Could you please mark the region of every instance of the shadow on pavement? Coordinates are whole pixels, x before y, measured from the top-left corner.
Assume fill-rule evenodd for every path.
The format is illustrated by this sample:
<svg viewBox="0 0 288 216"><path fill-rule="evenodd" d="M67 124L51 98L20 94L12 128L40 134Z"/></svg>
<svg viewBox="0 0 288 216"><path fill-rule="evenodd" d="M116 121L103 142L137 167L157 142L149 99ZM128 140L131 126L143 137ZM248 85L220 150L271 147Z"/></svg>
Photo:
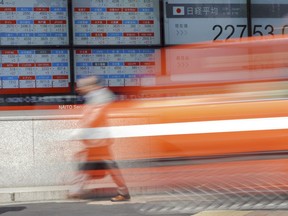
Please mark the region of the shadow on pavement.
<svg viewBox="0 0 288 216"><path fill-rule="evenodd" d="M16 207L0 207L0 214L2 214L8 212L21 211L25 209L26 209L26 207L18 206Z"/></svg>
<svg viewBox="0 0 288 216"><path fill-rule="evenodd" d="M99 201L104 201L109 200L113 197L117 195L117 188L111 187L112 188L108 187L110 188L93 189L88 190L84 192L84 193L77 198L76 199L90 200Z"/></svg>

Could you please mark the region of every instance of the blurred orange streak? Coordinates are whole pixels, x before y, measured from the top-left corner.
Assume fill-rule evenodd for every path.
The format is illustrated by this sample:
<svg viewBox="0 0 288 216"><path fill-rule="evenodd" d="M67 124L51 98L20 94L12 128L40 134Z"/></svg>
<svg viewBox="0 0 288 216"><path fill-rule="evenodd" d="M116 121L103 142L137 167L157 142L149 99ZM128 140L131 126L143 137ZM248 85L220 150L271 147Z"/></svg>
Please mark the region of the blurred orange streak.
<svg viewBox="0 0 288 216"><path fill-rule="evenodd" d="M156 77L156 86L132 88L126 90L127 94L149 95L157 99L126 101L114 103L108 109L110 126L145 125L186 122L213 121L242 119L288 117L288 100L280 97L287 95L287 84L288 76L287 71L283 73L282 68L288 69L288 53L287 49L288 39L285 35L272 38L252 38L229 41L225 43L186 45L168 48L172 59L178 59L173 54L174 50L187 50L191 49L192 56L188 57L190 66L183 71L172 71L164 76ZM265 130L193 134L177 135L173 134L145 137L119 138L115 141L122 144L114 148L124 149L121 155L117 156L118 161L130 160L132 164L137 161L148 160L156 161L162 159L175 159L175 164L171 166L164 163L159 167L153 165L136 168L123 169L123 173L127 176L131 176L140 187L143 182L149 185L159 185L166 186L173 183L180 184L181 180L189 181L190 186L203 185L207 184L215 188L217 183L231 187L270 187L281 187L287 189L288 181L287 159L282 157L269 159L262 153L269 154L288 151L288 128ZM235 156L235 154L246 154L259 155L260 159L244 159L242 161L218 162L203 164L193 164L193 159L202 161L200 157L213 158L224 156ZM189 76L210 72L211 80L200 82L189 80ZM89 160L97 160L98 150L91 148L89 152ZM187 75L188 80L173 81L172 75ZM230 72L229 79L218 80L220 73L226 71ZM190 165L180 165L176 162L185 158L192 161ZM252 79L241 76L244 72L250 74ZM279 185L278 178L287 179ZM195 55L199 49L200 56ZM266 71L262 76L262 69ZM175 70L178 66L174 65Z"/></svg>

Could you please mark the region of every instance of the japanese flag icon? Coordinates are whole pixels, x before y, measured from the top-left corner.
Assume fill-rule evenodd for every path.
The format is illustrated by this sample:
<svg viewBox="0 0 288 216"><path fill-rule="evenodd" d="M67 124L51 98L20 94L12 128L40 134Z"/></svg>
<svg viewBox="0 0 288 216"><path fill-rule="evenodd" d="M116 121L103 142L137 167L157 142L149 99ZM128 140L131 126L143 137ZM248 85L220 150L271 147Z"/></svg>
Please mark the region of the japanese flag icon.
<svg viewBox="0 0 288 216"><path fill-rule="evenodd" d="M177 6L173 7L173 15L185 15L185 10L184 6Z"/></svg>

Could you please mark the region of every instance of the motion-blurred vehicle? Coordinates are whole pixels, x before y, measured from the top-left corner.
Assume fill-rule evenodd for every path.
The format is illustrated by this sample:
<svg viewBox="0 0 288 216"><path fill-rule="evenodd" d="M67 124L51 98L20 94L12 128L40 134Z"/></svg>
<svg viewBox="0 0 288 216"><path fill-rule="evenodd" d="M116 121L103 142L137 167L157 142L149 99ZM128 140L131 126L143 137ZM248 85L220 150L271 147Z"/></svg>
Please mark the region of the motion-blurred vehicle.
<svg viewBox="0 0 288 216"><path fill-rule="evenodd" d="M287 197L288 191L288 71L288 38L284 36L265 38L252 38L215 43L187 45L165 48L166 55L170 57L170 74L155 78L155 86L139 88L135 90L141 99L119 101L112 104L109 110L109 126L92 129L95 136L90 139L114 138L114 148L121 153L116 156L129 187L152 187L182 199L197 194L213 195L215 199L216 194L222 197L248 196L251 200L273 199ZM97 137L97 130L109 130L112 135L108 137ZM179 65L188 64L182 71ZM180 52L184 57L178 58Z"/></svg>

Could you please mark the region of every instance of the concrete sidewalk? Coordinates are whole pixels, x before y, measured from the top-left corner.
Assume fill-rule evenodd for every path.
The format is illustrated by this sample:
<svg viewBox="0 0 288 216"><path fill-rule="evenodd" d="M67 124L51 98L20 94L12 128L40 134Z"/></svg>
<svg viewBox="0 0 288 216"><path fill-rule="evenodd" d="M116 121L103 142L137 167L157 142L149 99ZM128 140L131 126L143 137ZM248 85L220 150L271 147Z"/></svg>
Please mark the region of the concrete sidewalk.
<svg viewBox="0 0 288 216"><path fill-rule="evenodd" d="M288 211L280 211L274 210L268 211L264 211L258 210L260 211L204 211L194 215L195 216L286 216L288 215Z"/></svg>
<svg viewBox="0 0 288 216"><path fill-rule="evenodd" d="M44 187L33 187L11 188L0 188L0 205L26 203L32 202L36 203L41 202L65 202L69 201L67 197L69 190L74 186L48 186ZM265 205L263 210L245 210L241 211L229 210L220 210L206 211L205 207L201 212L193 215L196 216L288 216L288 204L286 212L286 208L279 209L275 208L270 210L266 210ZM156 205L153 204L149 207L149 203L157 203L165 201L166 195L157 193L158 191L154 188L135 188L131 187L130 190L132 197L131 202L127 202L122 204L139 204L143 203L144 205L148 204L147 209L148 209ZM97 188L92 192L98 197L111 197L115 192L115 185L111 183L104 184L90 185L91 188ZM87 205L116 205L108 199L103 201L99 200L93 200L87 201ZM178 210L181 212L183 206L180 205Z"/></svg>
<svg viewBox="0 0 288 216"><path fill-rule="evenodd" d="M0 203L13 203L22 202L39 201L66 200L69 194L69 190L74 187L71 185L64 186L53 186L31 187L7 188L0 188ZM116 195L116 189L115 184L111 183L102 183L98 184L91 184L85 189L92 190L93 197L110 197ZM145 186L142 187L130 185L129 190L131 195L152 195L160 192L159 188L153 188Z"/></svg>
<svg viewBox="0 0 288 216"><path fill-rule="evenodd" d="M68 192L73 186L48 186L46 187L34 187L12 188L4 188L0 189L0 206L8 204L18 205L22 203L39 203L46 202L48 203L53 202L62 203L71 202L67 198ZM245 210L241 211L231 210L220 210L202 211L193 215L194 216L288 216L288 210L280 210L274 209L272 210ZM120 203L114 203L109 200L98 200L85 201L86 204L90 206L92 205L101 206L114 205L125 204L136 205L148 203L155 201L157 202L165 200L166 196L153 194L152 189L150 195L145 191L141 192L138 187L138 190L132 188L131 192L134 194L130 202ZM111 189L112 184L104 184L102 185L96 185L99 187L103 187L102 189L98 188L96 189L99 196L107 196L114 192ZM160 210L157 214L162 212ZM79 199L79 203L81 202Z"/></svg>
<svg viewBox="0 0 288 216"><path fill-rule="evenodd" d="M32 187L10 188L0 188L0 203L7 203L20 202L39 201L58 200L62 200L67 198L68 192L71 187L72 186L48 186L44 187Z"/></svg>
<svg viewBox="0 0 288 216"><path fill-rule="evenodd" d="M207 211L205 210L200 212L194 213L177 213L155 212L155 214L148 212L143 212L139 207L139 200L135 197L136 200L132 199L130 202L126 202L116 203L109 201L95 201L89 203L81 201L73 202L69 201L41 202L21 203L7 204L9 205L1 204L0 207L0 215L5 214L13 216L18 215L16 216L47 215L76 216L92 216L90 215L105 216L117 215L128 216L141 216L145 215L156 216L212 216L288 216L288 211L271 210L269 211L258 210L242 211L228 211L220 210Z"/></svg>

